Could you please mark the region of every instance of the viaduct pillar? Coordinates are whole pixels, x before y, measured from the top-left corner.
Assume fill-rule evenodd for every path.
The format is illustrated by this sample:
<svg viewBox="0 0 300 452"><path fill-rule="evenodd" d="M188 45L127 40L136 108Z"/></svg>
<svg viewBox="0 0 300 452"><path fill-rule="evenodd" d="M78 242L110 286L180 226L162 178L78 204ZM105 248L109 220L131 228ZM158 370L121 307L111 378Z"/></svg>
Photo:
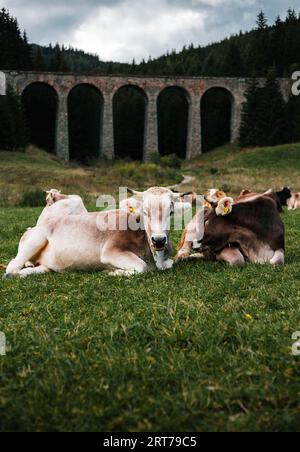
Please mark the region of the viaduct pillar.
<svg viewBox="0 0 300 452"><path fill-rule="evenodd" d="M111 95L105 94L104 97L103 118L102 123L102 136L101 151L101 155L108 160L114 160L114 138L113 115L113 99Z"/></svg>
<svg viewBox="0 0 300 452"><path fill-rule="evenodd" d="M61 93L58 93L57 119L56 128L55 145L55 149L56 155L66 161L69 161L69 140L68 117L68 100L67 96Z"/></svg>
<svg viewBox="0 0 300 452"><path fill-rule="evenodd" d="M187 152L186 157L188 160L201 154L202 152L201 122L200 96L196 95L192 95L190 99L189 106L188 130L187 139Z"/></svg>
<svg viewBox="0 0 300 452"><path fill-rule="evenodd" d="M154 154L158 154L159 145L158 142L158 123L157 100L157 94L150 94L149 96L148 103L146 109L145 129L144 150L143 161L147 162L151 161L151 156Z"/></svg>

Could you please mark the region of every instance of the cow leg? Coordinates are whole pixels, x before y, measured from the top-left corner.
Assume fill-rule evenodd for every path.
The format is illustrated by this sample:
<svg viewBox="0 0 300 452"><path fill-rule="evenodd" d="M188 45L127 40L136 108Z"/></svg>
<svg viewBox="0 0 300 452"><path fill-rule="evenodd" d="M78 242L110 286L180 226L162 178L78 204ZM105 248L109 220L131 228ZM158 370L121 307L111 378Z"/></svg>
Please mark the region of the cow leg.
<svg viewBox="0 0 300 452"><path fill-rule="evenodd" d="M30 276L46 274L47 273L51 271L46 267L41 265L40 266L31 268L33 267L22 269L23 270L19 271L18 276L22 278L26 278Z"/></svg>
<svg viewBox="0 0 300 452"><path fill-rule="evenodd" d="M129 276L140 273L143 273L147 271L148 267L146 263L136 255L130 251L112 250L107 249L102 252L101 257L101 263L110 266L115 267L115 270L110 273L113 276Z"/></svg>
<svg viewBox="0 0 300 452"><path fill-rule="evenodd" d="M196 214L192 220L187 226L183 233L181 241L178 250L177 255L175 260L176 262L181 261L188 259L196 245L202 241L204 234L204 211L201 211Z"/></svg>
<svg viewBox="0 0 300 452"><path fill-rule="evenodd" d="M219 261L228 263L231 266L240 266L245 264L245 259L243 255L238 248L225 248L222 252L217 255L217 260Z"/></svg>
<svg viewBox="0 0 300 452"><path fill-rule="evenodd" d="M20 243L19 249L16 258L11 261L7 267L5 277L8 278L18 274L24 267L27 262L36 255L45 247L47 243L47 239L46 234L43 228L35 228L30 231L31 232L26 239L23 239Z"/></svg>
<svg viewBox="0 0 300 452"><path fill-rule="evenodd" d="M275 265L284 265L285 263L285 255L284 250L280 249L275 252L273 257L270 261L270 264Z"/></svg>

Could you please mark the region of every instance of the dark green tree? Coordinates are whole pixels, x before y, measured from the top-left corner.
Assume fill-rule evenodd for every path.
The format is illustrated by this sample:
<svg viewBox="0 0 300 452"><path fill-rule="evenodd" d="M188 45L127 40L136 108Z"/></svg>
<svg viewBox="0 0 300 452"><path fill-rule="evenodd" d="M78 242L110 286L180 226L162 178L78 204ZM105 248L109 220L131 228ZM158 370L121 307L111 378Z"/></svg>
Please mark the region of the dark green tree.
<svg viewBox="0 0 300 452"><path fill-rule="evenodd" d="M0 96L0 149L13 150L19 150L24 149L27 144L27 132L26 130L24 113L20 99L16 94L13 89L9 87L6 96Z"/></svg>
<svg viewBox="0 0 300 452"><path fill-rule="evenodd" d="M259 101L257 119L259 127L258 144L262 146L267 145L273 146L281 144L286 141L286 106L277 80L275 75L275 71L271 70L268 75L266 84L263 89L259 93Z"/></svg>
<svg viewBox="0 0 300 452"><path fill-rule="evenodd" d="M0 11L0 69L23 70L32 69L30 46L28 44L26 33L21 33L17 20L10 15L9 11L4 8Z"/></svg>
<svg viewBox="0 0 300 452"><path fill-rule="evenodd" d="M243 105L242 110L241 121L240 134L239 141L241 146L245 147L259 145L259 129L257 120L257 116L259 107L259 100L260 89L257 81L254 77L249 85L245 94L246 101Z"/></svg>
<svg viewBox="0 0 300 452"><path fill-rule="evenodd" d="M225 56L223 70L223 74L224 76L233 77L237 77L242 76L244 72L243 69L243 63L239 47L235 40L231 39L229 42L227 50Z"/></svg>
<svg viewBox="0 0 300 452"><path fill-rule="evenodd" d="M286 109L286 141L290 143L300 142L300 96L291 96L287 104Z"/></svg>

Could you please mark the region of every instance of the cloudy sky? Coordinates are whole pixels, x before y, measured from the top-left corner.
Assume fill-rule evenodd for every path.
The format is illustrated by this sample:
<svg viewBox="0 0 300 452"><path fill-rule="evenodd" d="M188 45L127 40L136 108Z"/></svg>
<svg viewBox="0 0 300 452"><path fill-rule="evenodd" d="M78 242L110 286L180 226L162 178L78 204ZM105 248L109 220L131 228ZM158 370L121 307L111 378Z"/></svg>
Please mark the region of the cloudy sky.
<svg viewBox="0 0 300 452"><path fill-rule="evenodd" d="M22 28L26 29L30 42L46 44L59 42L97 54L104 60L111 60L129 62L134 58L138 61L149 56L156 57L169 50L176 49L181 49L184 44L194 43L202 45L219 40L231 34L252 28L258 11L263 8L269 19L273 21L278 14L284 15L289 6L299 10L299 0L158 0L0 0L0 4L8 8L17 17Z"/></svg>

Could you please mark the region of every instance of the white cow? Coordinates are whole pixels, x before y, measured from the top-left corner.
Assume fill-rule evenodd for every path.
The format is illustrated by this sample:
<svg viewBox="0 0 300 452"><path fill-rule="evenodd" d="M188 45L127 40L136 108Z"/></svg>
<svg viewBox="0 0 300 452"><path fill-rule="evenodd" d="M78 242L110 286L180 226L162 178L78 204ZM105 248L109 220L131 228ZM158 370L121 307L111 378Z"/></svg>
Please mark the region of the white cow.
<svg viewBox="0 0 300 452"><path fill-rule="evenodd" d="M84 205L83 201L81 197L77 195L63 195L59 190L53 189L47 192L46 202L47 204L39 218L37 222L37 226L41 225L44 222L53 217L71 215L78 215L83 214L88 212Z"/></svg>
<svg viewBox="0 0 300 452"><path fill-rule="evenodd" d="M55 189L50 189L52 190L45 192L47 193L46 202L46 206L42 212L37 222L36 226L40 226L44 223L53 218L63 217L69 215L78 215L83 214L88 212L80 196L74 195L64 195L59 191ZM28 240L31 234L35 232L33 228L29 228L22 237L20 241L20 246L23 246L24 241ZM30 261L27 261L25 265L26 268L32 267L36 266Z"/></svg>
<svg viewBox="0 0 300 452"><path fill-rule="evenodd" d="M169 237L170 227L170 218L176 209L182 210L182 205L179 201L181 194L174 194L169 189L156 187L143 192L131 191L138 200L142 202L142 208L140 218L121 210L96 213L85 213L78 215L59 216L47 218L30 231L29 236L21 240L17 257L10 262L7 268L5 278L15 277L13 276L26 277L30 275L46 273L50 271L59 272L74 270L98 270L107 268L113 270L113 275L122 275L126 276L144 272L151 268L151 263L155 264L158 269L163 270L171 268L174 262L169 258L171 250L171 242ZM26 261L31 261L35 266L31 268L24 268Z"/></svg>
<svg viewBox="0 0 300 452"><path fill-rule="evenodd" d="M121 210L122 210L128 213L128 214L132 214L138 216L142 214L142 201L135 198L136 197L130 197L132 198L128 198L121 201L119 206Z"/></svg>

